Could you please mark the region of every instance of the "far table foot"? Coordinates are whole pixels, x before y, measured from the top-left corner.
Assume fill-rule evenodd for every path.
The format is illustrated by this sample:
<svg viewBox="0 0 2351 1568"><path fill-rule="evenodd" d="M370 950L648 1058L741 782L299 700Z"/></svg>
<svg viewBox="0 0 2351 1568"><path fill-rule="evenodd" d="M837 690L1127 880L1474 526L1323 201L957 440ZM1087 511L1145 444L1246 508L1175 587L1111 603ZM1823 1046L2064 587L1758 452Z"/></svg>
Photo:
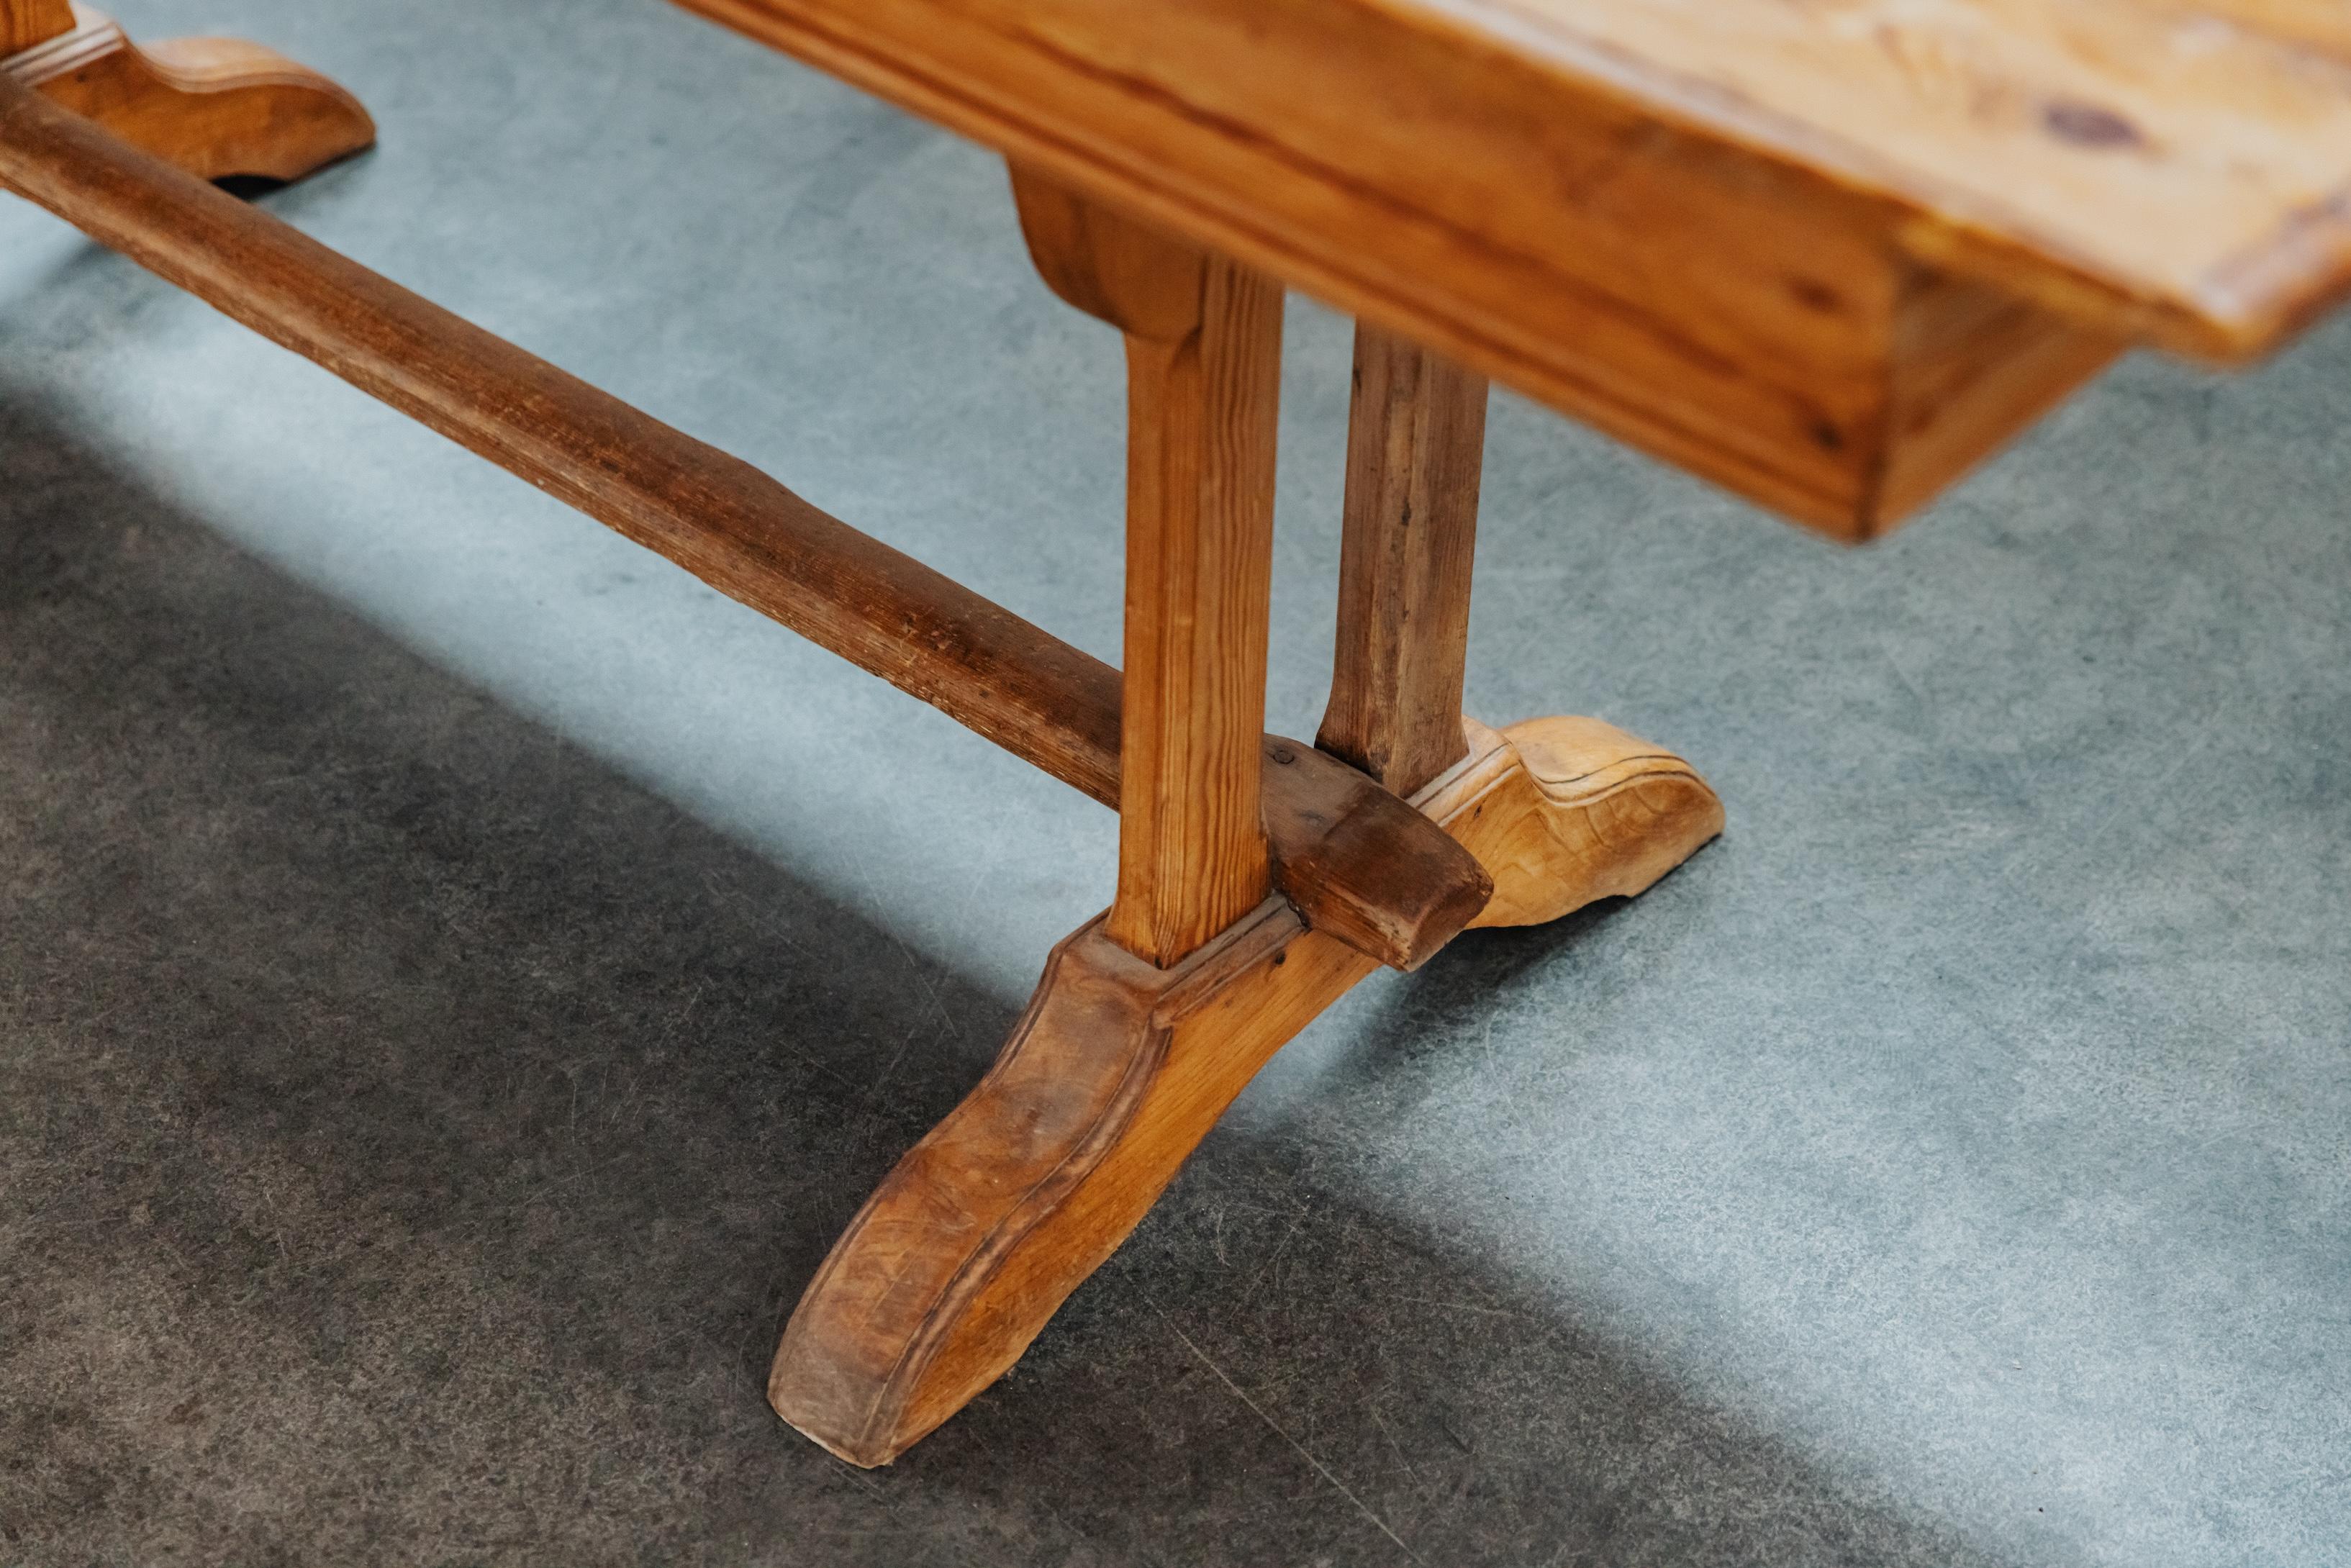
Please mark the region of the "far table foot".
<svg viewBox="0 0 2351 1568"><path fill-rule="evenodd" d="M0 68L64 107L99 122L124 141L208 181L238 175L290 182L374 143L375 124L357 99L327 78L256 44L225 38L182 38L137 47L112 19L86 6L73 5L70 27L0 57ZM69 15L61 4L53 14L62 22Z"/></svg>
<svg viewBox="0 0 2351 1568"><path fill-rule="evenodd" d="M1471 926L1526 925L1545 923L1604 897L1636 895L1721 832L1726 816L1719 797L1689 763L1594 717L1556 716L1525 720L1497 732L1473 719L1463 720L1471 755L1426 788L1421 800L1447 804L1447 830L1477 856L1495 881L1496 892Z"/></svg>

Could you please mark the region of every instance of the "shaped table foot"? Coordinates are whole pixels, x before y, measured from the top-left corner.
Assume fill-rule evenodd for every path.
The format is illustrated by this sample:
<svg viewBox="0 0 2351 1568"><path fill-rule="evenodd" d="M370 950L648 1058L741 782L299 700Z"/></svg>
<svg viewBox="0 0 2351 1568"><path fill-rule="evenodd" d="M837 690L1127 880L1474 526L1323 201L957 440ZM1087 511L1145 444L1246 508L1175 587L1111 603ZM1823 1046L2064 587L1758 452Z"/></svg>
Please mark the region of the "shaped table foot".
<svg viewBox="0 0 2351 1568"><path fill-rule="evenodd" d="M1427 788L1422 800L1448 802L1447 830L1477 856L1494 880L1496 892L1471 926L1526 925L1548 922L1603 897L1637 895L1723 831L1726 817L1719 798L1688 763L1595 717L1555 716L1525 720L1497 732L1471 718L1463 722L1471 754Z"/></svg>
<svg viewBox="0 0 2351 1568"><path fill-rule="evenodd" d="M1374 960L1332 936L1308 930L1287 903L1274 896L1172 967L1157 968L1113 942L1099 917L1058 946L1028 1009L991 1071L968 1097L901 1161L838 1241L790 1318L773 1364L768 1396L784 1419L841 1458L866 1468L888 1463L1004 1374L1073 1290L1123 1242L1233 1099L1278 1049L1376 966ZM1721 829L1720 802L1686 763L1594 719L1539 719L1499 732L1471 723L1469 758L1430 785L1414 803L1481 858L1498 883L1483 924L1529 924L1604 896L1640 892Z"/></svg>
<svg viewBox="0 0 2351 1568"><path fill-rule="evenodd" d="M186 38L134 46L112 19L86 6L74 5L72 28L0 60L0 68L63 106L100 123L120 138L205 180L241 176L291 181L374 143L376 127L359 100L331 80L258 45L233 39Z"/></svg>

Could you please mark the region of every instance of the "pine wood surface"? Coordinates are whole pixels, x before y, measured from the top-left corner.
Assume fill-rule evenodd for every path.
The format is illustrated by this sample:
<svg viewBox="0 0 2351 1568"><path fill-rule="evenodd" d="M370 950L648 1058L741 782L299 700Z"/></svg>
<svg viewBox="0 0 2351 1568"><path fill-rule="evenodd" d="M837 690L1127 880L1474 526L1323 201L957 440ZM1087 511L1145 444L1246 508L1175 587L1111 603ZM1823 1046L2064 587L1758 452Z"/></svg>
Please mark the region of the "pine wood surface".
<svg viewBox="0 0 2351 1568"><path fill-rule="evenodd" d="M1270 885L1270 856L1261 824L1259 760L1270 632L1272 517L1282 305L1280 286L1249 269L1067 192L1042 175L1014 166L1010 174L1024 235L1040 274L1065 301L1123 332L1129 371L1121 824L1117 894L1104 927L1111 939L1162 967L1196 950L1259 902Z"/></svg>
<svg viewBox="0 0 2351 1568"><path fill-rule="evenodd" d="M1740 0L1703 9L1606 0L687 0L684 3L1212 248L1216 248L1840 538L1882 533L2139 337L2211 359L2241 360L2281 342L2351 286L2351 84L2338 9L2139 0L1954 0L1925 7L1879 0ZM1949 340L1989 322L1984 352L1952 352Z"/></svg>
<svg viewBox="0 0 2351 1568"><path fill-rule="evenodd" d="M1712 789L1687 762L1595 717L1553 716L1526 720L1496 731L1472 719L1464 721L1468 750L1465 760L1429 785L1416 801L1474 853L1494 881L1495 894L1470 925L1482 927L1545 924L1600 897L1635 895L1724 829L1725 810Z"/></svg>
<svg viewBox="0 0 2351 1568"><path fill-rule="evenodd" d="M0 71L71 111L96 121L118 138L204 180L236 175L290 181L372 144L376 127L360 101L331 80L259 45L225 38L181 38L141 47L131 43L111 18L85 5L44 12L37 5L10 24L27 33L68 23L0 59Z"/></svg>
<svg viewBox="0 0 2351 1568"><path fill-rule="evenodd" d="M1385 965L1406 971L1418 967L1487 907L1495 883L1473 852L1375 780L1317 747L1268 736L1261 789L1276 884L1311 927Z"/></svg>
<svg viewBox="0 0 2351 1568"><path fill-rule="evenodd" d="M1204 257L1183 288L1197 310L1190 329L1169 339L1127 332L1130 390L1120 855L1117 896L1105 929L1113 939L1164 966L1201 946L1261 900L1271 883L1259 789L1270 632L1273 483L1282 293L1270 278L1220 257Z"/></svg>
<svg viewBox="0 0 2351 1568"><path fill-rule="evenodd" d="M76 24L69 0L0 0L0 59L72 29Z"/></svg>
<svg viewBox="0 0 2351 1568"><path fill-rule="evenodd" d="M1316 743L1400 795L1410 796L1465 756L1462 708L1475 537L1489 387L1484 379L1442 357L1367 325L1359 325L1355 341L1345 477L1333 683Z"/></svg>
<svg viewBox="0 0 2351 1568"><path fill-rule="evenodd" d="M1556 212L1593 196L1590 169L1559 158L1546 122L1600 118L1631 129L1614 150L1621 161L1646 156L1645 130L1694 138L1740 161L1822 177L1896 220L1903 248L2209 353L2252 352L2351 283L2351 18L2335 0L1724 0L1699 8L1635 0L691 0L721 20L877 78L890 72L1050 131L1108 133L1104 165L1176 154L1167 186L1214 186L1219 162L1242 141L1332 181L1349 174L1417 218L1435 174L1458 177L1460 207L1513 180Z"/></svg>

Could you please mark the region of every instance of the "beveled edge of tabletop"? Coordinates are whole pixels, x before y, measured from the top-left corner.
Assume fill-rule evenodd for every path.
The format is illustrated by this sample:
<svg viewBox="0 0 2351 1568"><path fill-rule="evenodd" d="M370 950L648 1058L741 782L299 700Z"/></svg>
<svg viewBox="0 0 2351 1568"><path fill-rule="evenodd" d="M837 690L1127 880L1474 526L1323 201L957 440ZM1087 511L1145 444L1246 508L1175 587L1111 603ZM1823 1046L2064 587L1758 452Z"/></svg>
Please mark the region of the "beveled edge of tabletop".
<svg viewBox="0 0 2351 1568"><path fill-rule="evenodd" d="M2180 285L2090 254L2053 234L2030 210L1883 154L1865 143L1786 114L1716 82L1686 75L1533 19L1513 0L1344 0L1427 33L1445 33L1468 48L1504 48L1548 71L1567 89L1604 95L1675 129L1836 183L1865 198L1889 203L1903 214L1896 231L1904 248L1923 263L2002 287L2086 326L2219 365L2241 365L2275 350L2351 296L2351 155L2346 158L2341 181L2319 201L2280 211L2274 226L2260 238L2220 255ZM2335 63L2351 85L2351 57Z"/></svg>
<svg viewBox="0 0 2351 1568"><path fill-rule="evenodd" d="M1998 287L2092 329L2220 363L2242 363L2275 349L2351 293L2351 166L2323 199L2282 211L2268 233L2174 275L2070 241L2031 210L1980 186L1972 188L1751 99L1723 84L1678 73L1562 26L1556 16L1535 16L1547 0L1317 0L1331 16L1360 10L1429 40L1458 61L1503 57L1557 84L1563 101L1594 101L1882 206L1898 246L1922 264ZM984 105L971 87L885 57L816 18L845 15L840 0L675 0L679 4L1013 155L1039 157L1072 176L1119 183L1120 160L1071 142L1040 149L1050 108L1024 125L1002 105ZM1215 214L1165 186L1144 194L1164 219L1187 218L1215 235L1255 228L1233 203ZM1305 266L1292 280L1351 306L1351 288L1331 288L1334 267Z"/></svg>

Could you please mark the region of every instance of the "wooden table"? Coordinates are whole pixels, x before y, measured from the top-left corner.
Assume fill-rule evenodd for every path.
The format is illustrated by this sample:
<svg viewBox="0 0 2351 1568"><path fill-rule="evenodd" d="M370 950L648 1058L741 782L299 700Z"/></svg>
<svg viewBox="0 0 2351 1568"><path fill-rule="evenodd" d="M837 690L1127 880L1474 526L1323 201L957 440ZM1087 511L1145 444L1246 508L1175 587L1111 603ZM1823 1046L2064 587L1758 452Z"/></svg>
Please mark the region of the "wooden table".
<svg viewBox="0 0 2351 1568"><path fill-rule="evenodd" d="M960 1106L905 1156L836 1245L785 1328L768 1393L785 1419L848 1460L887 1463L1000 1375L1125 1235L1270 1053L1378 964L1412 968L1468 925L1544 922L1597 897L1637 894L1721 830L1721 804L1688 764L1593 718L1539 718L1492 730L1460 711L1488 375L1842 539L1879 534L2136 341L2233 363L2281 343L2351 288L2351 14L2336 0L686 0L694 7L1004 152L1032 257L1059 296L1123 333L1130 373L1124 669L1112 669L810 506L777 483L430 305L201 182L234 172L292 178L371 141L366 112L336 86L256 47L210 40L135 48L104 17L57 0L0 0L0 181L237 318L957 718L1121 813L1114 904L1061 944L997 1064ZM1289 286L1358 314L1335 680L1314 744L1263 735L1280 312Z"/></svg>

